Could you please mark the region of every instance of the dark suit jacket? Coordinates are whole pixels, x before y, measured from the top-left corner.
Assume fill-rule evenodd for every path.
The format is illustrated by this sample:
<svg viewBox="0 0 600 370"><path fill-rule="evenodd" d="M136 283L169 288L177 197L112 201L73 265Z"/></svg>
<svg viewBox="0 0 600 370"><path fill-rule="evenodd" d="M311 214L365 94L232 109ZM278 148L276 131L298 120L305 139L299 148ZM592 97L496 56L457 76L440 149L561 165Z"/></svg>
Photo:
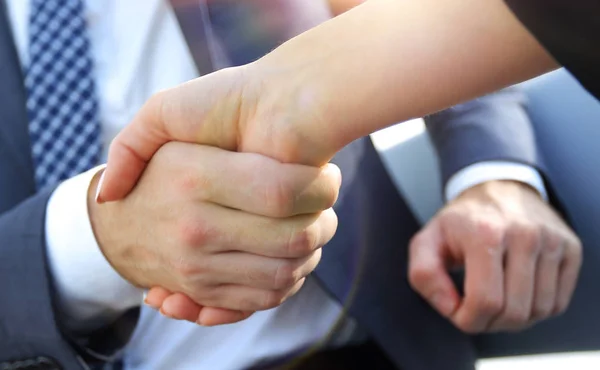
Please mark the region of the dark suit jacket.
<svg viewBox="0 0 600 370"><path fill-rule="evenodd" d="M506 2L519 19L556 60L566 67L596 98L600 100L600 47L600 3L596 0L506 0Z"/></svg>
<svg viewBox="0 0 600 370"><path fill-rule="evenodd" d="M405 369L472 369L476 353L472 341L439 316L409 288L406 277L408 242L419 226L393 184L369 139L361 139L344 149L334 160L343 171L344 183L336 209L339 216L339 231L326 249L316 273L326 290L346 305L348 311L381 346L397 364ZM128 338L136 318L135 312L126 315L114 325L100 333L94 333L84 340L76 339L61 326L60 313L54 308L52 281L46 265L44 231L45 207L51 191L35 194L25 108L25 97L20 66L11 37L4 11L0 6L0 278L2 295L0 301L0 367L20 361L21 365L52 360L68 369L80 368L83 361L109 360ZM530 132L529 123L522 110L520 94L507 91L468 104L430 119L431 133L440 155L445 180L453 173L470 164L485 160L512 160L537 166L538 162L530 135L515 141L515 132L521 134Z"/></svg>

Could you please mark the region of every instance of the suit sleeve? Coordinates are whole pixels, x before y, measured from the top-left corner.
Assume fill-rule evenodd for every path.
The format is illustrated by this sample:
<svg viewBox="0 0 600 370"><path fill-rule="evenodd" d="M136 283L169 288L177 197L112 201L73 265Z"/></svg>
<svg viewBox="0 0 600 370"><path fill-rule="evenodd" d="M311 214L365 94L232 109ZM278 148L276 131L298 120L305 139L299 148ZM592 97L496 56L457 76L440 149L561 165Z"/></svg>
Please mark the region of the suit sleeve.
<svg viewBox="0 0 600 370"><path fill-rule="evenodd" d="M600 1L596 0L506 0L507 4L523 24L554 57L560 63L566 67L596 98L600 99Z"/></svg>
<svg viewBox="0 0 600 370"><path fill-rule="evenodd" d="M448 109L429 116L425 117L426 126L439 158L444 187L452 175L469 166L477 163L491 161L504 161L520 163L542 170L538 159L533 128L524 107L526 100L525 94L516 88L510 88Z"/></svg>
<svg viewBox="0 0 600 370"><path fill-rule="evenodd" d="M0 215L0 281L2 281L2 299L0 299L0 368L5 364L10 364L14 361L27 361L41 357L47 357L53 359L65 369L79 369L84 361L90 364L111 361L128 339L137 321L138 310L133 310L120 317L116 322L82 338L66 332L61 322L60 312L55 308L54 290L47 263L44 223L45 222L46 206L53 189L36 194Z"/></svg>
<svg viewBox="0 0 600 370"><path fill-rule="evenodd" d="M47 272L44 251L43 229L45 208L50 192L48 191L30 198L11 210L0 215L0 278L2 282L2 298L0 304L0 362L21 361L42 356L51 357L67 369L79 368L79 361L76 353L60 333L52 305L50 281Z"/></svg>
<svg viewBox="0 0 600 370"><path fill-rule="evenodd" d="M534 129L526 110L527 99L525 93L518 87L511 87L466 103L459 105L426 117L425 121L428 132L438 155L444 188L452 176L464 168L481 162L496 161L513 162L533 167L541 174L549 201L565 218L569 219L548 178L543 159L537 147Z"/></svg>

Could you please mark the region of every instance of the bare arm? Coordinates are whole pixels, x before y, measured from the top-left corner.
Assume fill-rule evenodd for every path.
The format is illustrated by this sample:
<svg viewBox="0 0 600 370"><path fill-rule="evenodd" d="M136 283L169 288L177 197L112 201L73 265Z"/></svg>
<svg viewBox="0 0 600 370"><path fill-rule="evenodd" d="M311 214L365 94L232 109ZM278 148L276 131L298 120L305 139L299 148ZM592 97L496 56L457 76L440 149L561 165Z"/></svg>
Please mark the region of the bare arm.
<svg viewBox="0 0 600 370"><path fill-rule="evenodd" d="M510 12L501 0L465 0L449 1L427 0L370 0L354 9L293 39L255 64L258 70L272 70L272 77L286 76L287 84L298 84L315 96L317 101L326 102L332 142L345 143L391 124L431 113L455 104L532 77L552 69L556 64ZM321 132L321 127L312 127L310 132Z"/></svg>
<svg viewBox="0 0 600 370"><path fill-rule="evenodd" d="M290 40L266 56L247 66L217 72L163 93L152 99L129 126L113 142L104 184L99 197L104 200L118 199L127 194L152 156L161 145L171 140L201 143L239 151L257 152L282 161L318 165L325 163L342 147L357 138L395 123L434 112L455 104L546 72L557 66L553 60L516 19L501 0L461 0L449 1L427 0L371 0Z"/></svg>

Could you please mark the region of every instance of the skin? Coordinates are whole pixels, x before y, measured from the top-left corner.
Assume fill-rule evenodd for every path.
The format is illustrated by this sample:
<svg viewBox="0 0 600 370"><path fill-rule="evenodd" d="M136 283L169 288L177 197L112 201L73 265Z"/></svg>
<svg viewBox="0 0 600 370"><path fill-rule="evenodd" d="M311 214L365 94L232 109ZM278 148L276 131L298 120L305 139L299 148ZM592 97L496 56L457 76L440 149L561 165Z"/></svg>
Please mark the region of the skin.
<svg viewBox="0 0 600 370"><path fill-rule="evenodd" d="M519 330L532 325L536 322L564 312L569 304L574 288L582 259L581 242L556 212L542 200L537 192L525 185L515 182L494 181L469 189L444 209L415 236L410 247L409 277L412 286L420 294L441 314L451 320L459 329L470 333ZM465 293L462 298L452 283L447 266L460 267L466 270ZM359 0L329 0L332 11L336 15L348 11L363 2ZM485 253L486 246L495 250L494 254Z"/></svg>
<svg viewBox="0 0 600 370"><path fill-rule="evenodd" d="M346 12L347 11L366 1L367 0L328 0L328 4L333 15L336 16Z"/></svg>
<svg viewBox="0 0 600 370"><path fill-rule="evenodd" d="M550 206L530 187L521 183L506 181L491 181L467 190L437 214L412 240L410 246L409 279L412 287L419 293L441 314L446 317L458 328L469 333L522 330L539 321L563 313L567 308L575 288L582 259L582 248L579 239ZM448 270L455 267L465 268L464 296L459 294L450 277Z"/></svg>
<svg viewBox="0 0 600 370"><path fill-rule="evenodd" d="M582 262L582 245L575 234L537 192L525 184L509 181L491 181L469 189L443 208L411 241L409 252L409 281L412 287L440 313L462 331L473 334L486 332L517 331L531 326L540 321L562 314L567 309L576 285L578 273ZM148 300L165 315L177 319L200 323L207 313L189 297L181 294L174 294L163 288L157 287L150 290ZM460 295L450 276L450 270L465 268L464 294Z"/></svg>
<svg viewBox="0 0 600 370"><path fill-rule="evenodd" d="M270 157L281 163L296 163L321 167L341 148L355 139L398 122L425 115L552 70L557 64L513 16L501 0L418 1L371 0L296 37L254 63L244 66L222 70L158 94L149 100L134 120L112 143L104 181L96 196L98 203L117 201L128 195L159 148L170 141L210 145L232 151L256 153ZM510 319L501 319L497 325L459 315L455 323L467 331L477 331L484 327L503 328ZM147 302L156 308L172 290L163 285L162 295L149 293ZM432 298L434 304L447 315L446 299ZM563 286L573 286L577 273L571 273ZM456 312L474 312L468 296L464 301L468 308ZM185 304L185 297L177 296L177 302ZM495 300L490 311L495 313L498 304ZM456 296L447 299L456 307ZM468 272L471 260L464 259ZM190 317L203 314L193 311Z"/></svg>
<svg viewBox="0 0 600 370"><path fill-rule="evenodd" d="M224 149L259 153L281 161L322 166L340 149L353 140L398 122L428 114L551 70L558 66L506 8L502 0L418 1L371 0L292 39L252 64L219 71L157 94L143 107L136 118L114 140L111 147L105 181L98 197L99 201L111 201L124 197L137 181L147 162L161 145L169 141L191 142L220 147Z"/></svg>
<svg viewBox="0 0 600 370"><path fill-rule="evenodd" d="M327 165L322 168L280 163L270 158L255 154L229 152L217 148L183 143L171 142L160 149L153 157L135 188L125 199L100 206L94 200L94 188L99 180L95 178L88 194L89 213L93 230L102 252L117 272L134 285L145 288L159 285L217 309L208 309L204 318L209 325L214 315L242 318L251 312L277 306L300 289L306 276L315 268L320 259L322 246L332 238L337 226L337 218L331 207L336 200L341 180L339 169L334 165ZM240 191L239 184L244 184L244 191Z"/></svg>

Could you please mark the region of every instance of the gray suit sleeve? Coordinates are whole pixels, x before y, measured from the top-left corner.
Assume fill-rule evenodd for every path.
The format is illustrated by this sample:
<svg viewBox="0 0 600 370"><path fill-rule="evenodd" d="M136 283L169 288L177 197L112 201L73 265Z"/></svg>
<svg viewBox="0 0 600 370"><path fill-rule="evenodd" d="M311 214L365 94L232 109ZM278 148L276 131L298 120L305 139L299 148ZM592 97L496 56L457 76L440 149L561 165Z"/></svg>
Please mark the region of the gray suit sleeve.
<svg viewBox="0 0 600 370"><path fill-rule="evenodd" d="M63 337L58 328L52 306L51 289L45 260L44 227L45 206L51 192L48 191L35 195L11 210L0 215L0 281L2 281L2 298L0 302L0 363L14 361L25 361L42 356L46 356L53 359L67 369L80 368L80 363L75 352Z"/></svg>
<svg viewBox="0 0 600 370"><path fill-rule="evenodd" d="M550 204L570 223L571 218L558 197L548 177L544 159L538 147L534 128L527 112L527 96L520 87L515 86L448 109L424 118L427 130L438 154L443 185L445 187L448 181L455 173L468 166L479 162L490 161L510 161L529 165L539 171L544 181Z"/></svg>
<svg viewBox="0 0 600 370"><path fill-rule="evenodd" d="M41 357L51 358L66 369L80 369L83 362L91 364L111 361L128 340L137 321L138 310L129 312L113 324L84 338L80 338L63 330L59 311L55 309L52 282L47 266L44 227L47 202L53 189L36 194L0 215L0 280L2 284L2 297L0 301L0 368L16 361L33 361Z"/></svg>
<svg viewBox="0 0 600 370"><path fill-rule="evenodd" d="M439 157L440 166L444 186L452 175L464 168L475 163L495 160L512 161L529 165L541 171L541 166L536 148L535 137L533 128L525 109L526 98L524 93L516 88L510 88L448 109L429 116L425 118L427 129Z"/></svg>

